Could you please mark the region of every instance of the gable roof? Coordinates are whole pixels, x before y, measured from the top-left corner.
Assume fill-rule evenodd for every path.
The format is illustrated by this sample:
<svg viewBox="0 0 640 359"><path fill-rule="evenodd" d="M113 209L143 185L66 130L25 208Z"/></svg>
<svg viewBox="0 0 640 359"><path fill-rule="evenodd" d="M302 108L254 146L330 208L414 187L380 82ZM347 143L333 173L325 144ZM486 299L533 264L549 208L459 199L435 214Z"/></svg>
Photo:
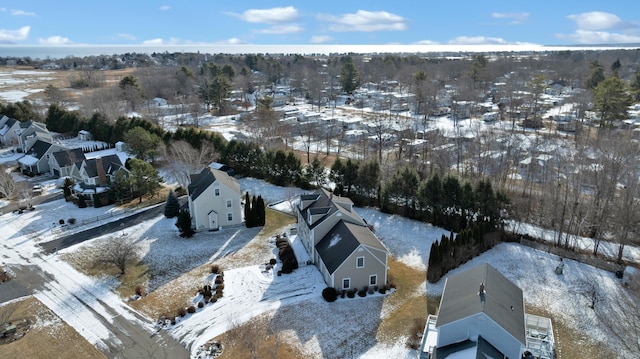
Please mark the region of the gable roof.
<svg viewBox="0 0 640 359"><path fill-rule="evenodd" d="M228 173L210 167L206 167L198 174L191 174L190 179L190 183L188 187L189 197L193 200L197 199L210 185L217 181L241 195L240 186L237 180L229 175Z"/></svg>
<svg viewBox="0 0 640 359"><path fill-rule="evenodd" d="M88 159L84 160L85 167L84 167L88 177L92 178L94 177L98 177L98 169L97 167L98 159L101 159L102 166L105 174L113 174L117 170L124 167L118 155L113 154L101 157Z"/></svg>
<svg viewBox="0 0 640 359"><path fill-rule="evenodd" d="M325 265L329 273L332 273L361 245L372 247L387 252L386 248L368 227L340 220L318 243L316 247L317 252Z"/></svg>
<svg viewBox="0 0 640 359"><path fill-rule="evenodd" d="M344 203L351 203L351 201L345 198L335 196L323 188L322 188L311 194L301 195L301 202L313 201L299 211L307 223L308 215L314 215L325 214L322 218L314 220L312 224L306 223L311 230L326 218L337 212L341 212L342 215L344 215L343 219L355 223L362 225L366 225L365 221L354 211L347 208L348 206L341 205Z"/></svg>
<svg viewBox="0 0 640 359"><path fill-rule="evenodd" d="M39 139L32 145L33 146L29 149L28 154L36 158L41 159L47 151L51 148L52 145L53 144Z"/></svg>
<svg viewBox="0 0 640 359"><path fill-rule="evenodd" d="M436 323L436 328L482 312L489 317L501 327L524 345L526 344L525 333L523 292L520 288L506 278L497 270L488 264L484 264L447 278ZM480 284L484 282L484 294L479 294Z"/></svg>
<svg viewBox="0 0 640 359"><path fill-rule="evenodd" d="M76 149L61 151L53 153L53 157L60 167L64 167L79 163L86 159L84 152L80 148L76 148Z"/></svg>

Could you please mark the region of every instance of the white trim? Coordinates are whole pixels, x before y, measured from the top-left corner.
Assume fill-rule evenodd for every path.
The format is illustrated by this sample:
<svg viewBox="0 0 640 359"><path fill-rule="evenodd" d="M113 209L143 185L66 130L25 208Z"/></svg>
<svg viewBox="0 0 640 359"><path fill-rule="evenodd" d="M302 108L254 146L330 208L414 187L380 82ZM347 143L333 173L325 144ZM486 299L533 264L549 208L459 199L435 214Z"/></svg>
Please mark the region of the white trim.
<svg viewBox="0 0 640 359"><path fill-rule="evenodd" d="M364 268L365 266L365 256L360 256L356 257L356 268ZM362 265L359 265L359 259L362 258Z"/></svg>
<svg viewBox="0 0 640 359"><path fill-rule="evenodd" d="M227 199L226 202L226 207L228 208L232 208L232 201L231 199Z"/></svg>
<svg viewBox="0 0 640 359"><path fill-rule="evenodd" d="M228 222L232 222L233 220L233 214L232 212L228 212L227 215L227 220Z"/></svg>
<svg viewBox="0 0 640 359"><path fill-rule="evenodd" d="M351 289L350 283L351 285L351 281L350 277L346 278L342 278L342 288L340 289L344 289L346 290ZM344 284L345 280L348 281L349 286L345 287Z"/></svg>
<svg viewBox="0 0 640 359"><path fill-rule="evenodd" d="M372 286L376 286L378 285L377 274L371 274L373 275L369 275L369 284L367 285ZM375 278L375 283L371 283L373 278Z"/></svg>

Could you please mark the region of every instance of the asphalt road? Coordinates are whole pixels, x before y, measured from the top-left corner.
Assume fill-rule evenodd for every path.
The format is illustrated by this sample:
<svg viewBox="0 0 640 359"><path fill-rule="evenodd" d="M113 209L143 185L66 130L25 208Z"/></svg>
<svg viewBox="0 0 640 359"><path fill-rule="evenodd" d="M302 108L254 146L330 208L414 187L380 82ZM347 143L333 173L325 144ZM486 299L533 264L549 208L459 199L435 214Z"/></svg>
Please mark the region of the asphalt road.
<svg viewBox="0 0 640 359"><path fill-rule="evenodd" d="M149 208L131 215L127 217L79 232L72 234L44 243L40 244L44 252L48 254L83 242L106 234L115 233L129 227L158 216L164 213L164 205L161 204L154 207Z"/></svg>

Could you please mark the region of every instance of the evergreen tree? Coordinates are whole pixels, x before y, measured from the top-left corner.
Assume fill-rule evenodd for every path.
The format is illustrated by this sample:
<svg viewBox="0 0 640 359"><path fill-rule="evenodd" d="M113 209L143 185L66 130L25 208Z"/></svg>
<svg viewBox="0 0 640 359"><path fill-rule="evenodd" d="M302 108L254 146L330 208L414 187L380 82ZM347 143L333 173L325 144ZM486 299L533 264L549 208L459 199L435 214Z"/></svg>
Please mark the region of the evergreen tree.
<svg viewBox="0 0 640 359"><path fill-rule="evenodd" d="M586 80L585 79L585 84L587 88L592 89L596 87L601 82L605 79L604 68L596 59L595 61L591 62L589 70L589 74Z"/></svg>
<svg viewBox="0 0 640 359"><path fill-rule="evenodd" d="M258 198L255 196L252 197L251 212L251 217L252 227L259 226L258 207Z"/></svg>
<svg viewBox="0 0 640 359"><path fill-rule="evenodd" d="M351 93L355 90L360 86L360 76L358 71L351 57L346 56L341 59L343 63L340 73L340 83L343 91L347 93Z"/></svg>
<svg viewBox="0 0 640 359"><path fill-rule="evenodd" d="M266 218L265 203L262 197L259 194L258 198L256 211L258 216L258 225L260 226L264 226L266 222Z"/></svg>
<svg viewBox="0 0 640 359"><path fill-rule="evenodd" d="M628 93L626 83L618 77L612 76L602 81L593 89L594 107L595 111L600 115L600 126L603 127L611 126L614 121L628 118L628 108L632 103L632 98Z"/></svg>
<svg viewBox="0 0 640 359"><path fill-rule="evenodd" d="M245 225L248 229L249 228L253 227L252 219L251 214L252 214L251 203L250 197L248 192L246 192L245 195L244 215L245 221Z"/></svg>
<svg viewBox="0 0 640 359"><path fill-rule="evenodd" d="M173 218L177 216L179 214L180 210L180 204L173 190L170 190L169 194L168 194L165 206L164 214L166 218Z"/></svg>
<svg viewBox="0 0 640 359"><path fill-rule="evenodd" d="M188 210L180 210L177 217L176 226L179 230L180 236L184 238L188 238L192 237L195 233L192 227L192 219Z"/></svg>

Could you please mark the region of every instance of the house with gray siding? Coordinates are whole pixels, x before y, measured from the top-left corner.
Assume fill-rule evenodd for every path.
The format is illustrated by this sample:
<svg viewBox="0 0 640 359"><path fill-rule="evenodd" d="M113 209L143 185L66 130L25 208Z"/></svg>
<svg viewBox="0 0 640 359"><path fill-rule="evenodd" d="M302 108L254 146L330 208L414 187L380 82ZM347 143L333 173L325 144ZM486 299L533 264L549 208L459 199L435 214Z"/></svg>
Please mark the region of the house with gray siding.
<svg viewBox="0 0 640 359"><path fill-rule="evenodd" d="M313 193L301 195L299 204L297 208L298 222L298 236L308 253L312 261L319 269L327 285L338 290L359 290L371 287L382 287L387 283L388 260L388 250L367 224L353 209L353 202L345 197L336 196L323 188Z"/></svg>

